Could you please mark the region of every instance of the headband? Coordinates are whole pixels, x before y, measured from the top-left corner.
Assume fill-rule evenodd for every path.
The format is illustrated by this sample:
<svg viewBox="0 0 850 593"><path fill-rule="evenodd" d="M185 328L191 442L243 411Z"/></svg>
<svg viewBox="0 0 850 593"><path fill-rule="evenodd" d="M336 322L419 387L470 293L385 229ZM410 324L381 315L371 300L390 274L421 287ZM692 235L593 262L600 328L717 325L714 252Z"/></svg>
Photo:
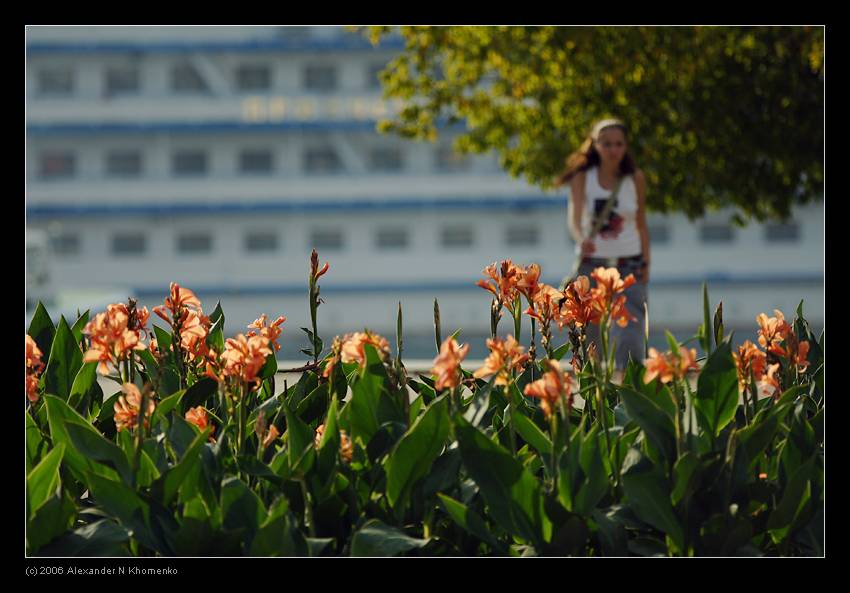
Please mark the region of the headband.
<svg viewBox="0 0 850 593"><path fill-rule="evenodd" d="M599 134L605 129L611 127L621 127L625 129L625 124L621 120L615 119L606 119L597 123L594 127L591 133L591 137L594 141L598 140Z"/></svg>

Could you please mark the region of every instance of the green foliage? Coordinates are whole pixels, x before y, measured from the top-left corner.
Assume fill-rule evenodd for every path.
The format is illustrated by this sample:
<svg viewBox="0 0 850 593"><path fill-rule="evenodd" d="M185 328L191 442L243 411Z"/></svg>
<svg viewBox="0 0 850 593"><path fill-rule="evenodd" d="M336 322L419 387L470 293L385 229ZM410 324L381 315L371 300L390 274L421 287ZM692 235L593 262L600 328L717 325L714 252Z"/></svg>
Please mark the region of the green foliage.
<svg viewBox="0 0 850 593"><path fill-rule="evenodd" d="M44 373L44 392L56 395L67 401L71 393L74 381L82 365L82 352L79 345L65 319L62 316L52 343L48 360Z"/></svg>
<svg viewBox="0 0 850 593"><path fill-rule="evenodd" d="M210 556L587 555L600 556L823 555L824 435L823 351L799 311L793 326L799 339L811 341L807 369L796 370L783 361L781 392L746 408L739 394L735 362L718 313L712 329L703 315L703 338L715 342L700 372L694 396L687 378L645 383L646 367L632 360L620 385L611 385L598 365L586 365L574 385L588 404L585 409L557 405L545 416L538 399L522 396L531 378L528 368L504 386L474 378L463 368L464 387L436 393L432 376L409 378L397 358L366 345L364 362L340 362L327 380L312 368L282 394L272 395L273 374L260 384L221 384L193 370L185 374L185 388L158 392L153 414L115 429L115 405L122 391L105 398L97 383L96 363L81 364L82 352L64 318L52 334L48 380L25 414L26 553L41 556ZM158 360L141 350L132 360L140 383L180 371L172 353ZM185 413L201 405L207 424L201 427ZM598 389L605 394L601 404L591 395ZM36 332L43 337L51 334L46 324ZM669 335L671 350L680 345Z"/></svg>

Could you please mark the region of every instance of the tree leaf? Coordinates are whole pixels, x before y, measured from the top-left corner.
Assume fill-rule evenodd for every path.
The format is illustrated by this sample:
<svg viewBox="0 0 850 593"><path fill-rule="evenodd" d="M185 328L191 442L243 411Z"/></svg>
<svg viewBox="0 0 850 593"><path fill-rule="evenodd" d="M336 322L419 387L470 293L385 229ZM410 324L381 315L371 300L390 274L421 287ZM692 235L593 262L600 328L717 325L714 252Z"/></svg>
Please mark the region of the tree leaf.
<svg viewBox="0 0 850 593"><path fill-rule="evenodd" d="M40 550L38 556L49 557L118 557L130 555L125 545L130 540L130 533L123 527L111 520L104 519L81 527L58 538Z"/></svg>
<svg viewBox="0 0 850 593"><path fill-rule="evenodd" d="M65 445L60 443L44 457L41 461L27 476L26 484L27 496L28 518L32 518L41 506L53 495L57 492L60 484L59 468L64 454Z"/></svg>
<svg viewBox="0 0 850 593"><path fill-rule="evenodd" d="M89 459L99 462L104 463L118 472L125 484L131 487L134 485L134 477L128 460L123 450L102 436L88 424L80 424L69 418L65 423L65 429L75 449Z"/></svg>
<svg viewBox="0 0 850 593"><path fill-rule="evenodd" d="M78 343L75 339L65 319L61 317L56 333L53 340L47 365L44 371L44 381L45 393L54 394L67 401L71 393L74 380L82 365L83 356Z"/></svg>
<svg viewBox="0 0 850 593"><path fill-rule="evenodd" d="M124 526L133 533L133 537L144 545L165 555L170 555L170 549L164 542L162 538L156 535L151 525L151 519L152 515L149 503L142 499L135 491L118 481L108 479L94 474L88 473L86 480L89 485L94 502L114 517Z"/></svg>
<svg viewBox="0 0 850 593"><path fill-rule="evenodd" d="M410 537L402 531L389 526L377 519L370 519L353 536L351 542L351 556L367 557L372 556L395 556L414 549L421 548L429 543L431 538L421 539Z"/></svg>
<svg viewBox="0 0 850 593"><path fill-rule="evenodd" d="M630 419L638 424L652 443L658 448L669 462L675 460L676 452L675 429L671 417L644 394L623 386L618 389Z"/></svg>
<svg viewBox="0 0 850 593"><path fill-rule="evenodd" d="M119 480L118 473L112 469L91 459L77 450L70 438L66 429L66 423L70 421L77 425L94 430L88 422L62 400L52 395L46 395L44 399L47 411L51 439L55 447L62 442L67 446L64 455L64 461L81 481L87 472L97 474L110 479Z"/></svg>
<svg viewBox="0 0 850 593"><path fill-rule="evenodd" d="M43 357L48 357L51 351L53 341L56 331L56 329L44 305L39 301L36 308L28 329L27 334L31 336L36 343Z"/></svg>
<svg viewBox="0 0 850 593"><path fill-rule="evenodd" d="M310 468L315 458L314 441L314 433L290 408L285 399L280 402L285 412L287 423L288 455L289 466L293 472L305 474Z"/></svg>
<svg viewBox="0 0 850 593"><path fill-rule="evenodd" d="M544 500L540 485L513 455L490 439L462 418L457 417L455 428L464 464L471 477L479 487L495 522L508 532L535 544L538 549L542 549L543 543L551 537L552 525L544 511Z"/></svg>
<svg viewBox="0 0 850 593"><path fill-rule="evenodd" d="M403 508L415 483L429 472L434 461L442 450L449 431L449 420L446 397L436 399L399 440L385 463L387 481L386 488L387 500L394 509Z"/></svg>
<svg viewBox="0 0 850 593"><path fill-rule="evenodd" d="M75 377L68 400L68 405L81 412L85 411L80 409L80 404L84 402L87 396L95 398L99 397L102 400L103 393L97 381L97 369L98 363L94 361L82 365Z"/></svg>
<svg viewBox="0 0 850 593"><path fill-rule="evenodd" d="M542 455L551 455L552 449L552 443L544 432L529 418L517 410L514 410L512 416L515 429L519 435Z"/></svg>
<svg viewBox="0 0 850 593"><path fill-rule="evenodd" d="M684 550L684 532L671 504L670 490L662 473L636 448L632 448L629 452L625 461L622 474L622 484L629 503L638 517L671 537L680 550Z"/></svg>
<svg viewBox="0 0 850 593"><path fill-rule="evenodd" d="M673 505L677 505L694 491L699 477L700 462L696 455L690 452L685 452L676 462L673 469L674 481L674 488L671 494L671 501Z"/></svg>
<svg viewBox="0 0 850 593"><path fill-rule="evenodd" d="M260 498L243 482L234 475L222 481L221 492L221 501L222 525L227 529L246 529L249 535L245 542L246 549L249 548L253 535L266 518L267 512Z"/></svg>
<svg viewBox="0 0 850 593"><path fill-rule="evenodd" d="M179 462L162 474L153 484L151 488L152 494L157 497L164 506L168 506L181 487L186 483L187 479L200 457L200 451L209 438L209 428L198 434L182 456Z"/></svg>
<svg viewBox="0 0 850 593"><path fill-rule="evenodd" d="M736 367L731 352L731 348L728 342L723 342L709 357L698 378L698 386L694 405L700 414L700 418L706 423L705 429L715 436L719 436L721 430L734 418L738 405L739 396Z"/></svg>
<svg viewBox="0 0 850 593"><path fill-rule="evenodd" d="M71 330L76 342L80 343L82 339L82 334L83 330L88 322L89 318L89 310L87 310L79 317L71 328Z"/></svg>
<svg viewBox="0 0 850 593"><path fill-rule="evenodd" d="M27 522L26 537L27 552L31 554L38 552L40 548L73 527L77 513L74 503L67 491L60 490L54 493L47 499Z"/></svg>
<svg viewBox="0 0 850 593"><path fill-rule="evenodd" d="M439 492L437 495L441 504L451 519L466 531L475 537L486 543L493 549L501 554L506 555L507 552L504 546L495 538L485 522L478 514L471 510L464 504Z"/></svg>
<svg viewBox="0 0 850 593"><path fill-rule="evenodd" d="M204 377L196 382L185 390L185 394L182 399L181 410L184 415L190 409L202 405L208 409L211 407L208 400L212 396L217 392L218 384L215 380L209 377Z"/></svg>

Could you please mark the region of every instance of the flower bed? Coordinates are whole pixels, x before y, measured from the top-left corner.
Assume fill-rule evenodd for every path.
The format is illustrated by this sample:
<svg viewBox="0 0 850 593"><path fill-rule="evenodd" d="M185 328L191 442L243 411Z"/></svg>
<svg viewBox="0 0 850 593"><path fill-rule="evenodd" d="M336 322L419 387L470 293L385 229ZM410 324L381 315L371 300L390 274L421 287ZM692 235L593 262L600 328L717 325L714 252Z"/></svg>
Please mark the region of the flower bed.
<svg viewBox="0 0 850 593"><path fill-rule="evenodd" d="M276 352L285 316L270 323L264 314L244 332L225 340L225 316L219 305L208 317L193 292L174 283L163 305L153 310L164 326L149 326L150 313L130 299L90 318L87 312L71 326L63 317L56 326L40 304L26 337L27 552L31 555L250 556L323 555L821 555L823 551L823 338L815 339L799 308L791 323L779 311L758 317L759 344L746 343L732 351L731 336L724 336L721 306L711 320L705 293L705 318L696 336L706 354L704 359L668 334L671 349L631 363L615 384L610 325L631 323L621 293L634 279L603 268L561 290L539 283L539 266L518 267L509 261L487 267L480 285L492 293L490 354L479 369L462 368L469 346L458 343L458 332L444 339L435 300L435 358L431 374L410 375L404 365L402 313L399 307L395 353L387 339L366 330L335 338L328 352L318 332L319 278L328 271L314 251L307 280L312 328L304 328L310 343L299 380L276 395ZM601 344L589 344L585 334L590 323L600 327ZM97 380L98 373L115 381L115 393L104 394ZM522 319L531 321L529 350L522 346ZM557 347L552 331L555 325L568 334L568 342ZM512 333L498 333L503 313L513 320ZM694 390L686 373L702 367ZM543 353L534 347L539 329Z"/></svg>

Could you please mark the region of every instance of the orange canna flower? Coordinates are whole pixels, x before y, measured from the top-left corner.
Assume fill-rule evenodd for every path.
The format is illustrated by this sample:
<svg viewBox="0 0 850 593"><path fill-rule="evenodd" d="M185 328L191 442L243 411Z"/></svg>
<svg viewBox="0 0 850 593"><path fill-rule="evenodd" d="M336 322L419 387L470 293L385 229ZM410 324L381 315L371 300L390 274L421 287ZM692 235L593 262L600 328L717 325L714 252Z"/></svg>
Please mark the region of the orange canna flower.
<svg viewBox="0 0 850 593"><path fill-rule="evenodd" d="M143 350L147 348L140 342L140 328L132 329L128 328L129 316L127 306L122 303L108 305L106 312L97 314L84 328L82 332L90 337L90 347L83 356L83 363L99 361L98 370L101 374L109 374L109 364L117 365L130 352L134 350Z"/></svg>
<svg viewBox="0 0 850 593"><path fill-rule="evenodd" d="M503 306L512 309L515 300L518 296L518 289L517 284L519 281L522 273L520 268L513 264L511 260L504 260L498 268L496 262L485 268L483 273L491 279L488 280L479 280L476 285L489 291L500 300Z"/></svg>
<svg viewBox="0 0 850 593"><path fill-rule="evenodd" d="M188 354L189 359L193 361L199 358L205 358L209 351L206 342L207 337L212 324L210 319L199 310L186 309L185 313L182 318L180 333L181 342L180 343L181 349Z"/></svg>
<svg viewBox="0 0 850 593"><path fill-rule="evenodd" d="M810 346L807 340L799 343L796 354L792 353L791 359L791 363L797 366L798 370L801 372L810 365L807 359Z"/></svg>
<svg viewBox="0 0 850 593"><path fill-rule="evenodd" d="M547 419L552 415L559 400L563 398L567 400L568 409L571 405L571 396L572 382L570 376L561 370L560 364L554 360L547 360L548 371L544 373L542 378L527 385L524 391L525 396L538 397L541 401L540 405Z"/></svg>
<svg viewBox="0 0 850 593"><path fill-rule="evenodd" d="M325 428L325 424L320 424L317 428L315 432L314 441L314 445L316 449L318 449L324 434Z"/></svg>
<svg viewBox="0 0 850 593"><path fill-rule="evenodd" d="M497 374L496 385L507 385L510 380L510 370L521 370L529 358L529 354L523 354L524 348L517 342L513 336L509 336L505 339L500 338L492 339L487 339L487 345L490 350L490 354L485 361L483 366L472 375L477 378L482 378L490 375Z"/></svg>
<svg viewBox="0 0 850 593"><path fill-rule="evenodd" d="M348 334L343 338L340 353L340 358L343 363L357 362L361 367L365 367L366 363L365 345L369 344L375 348L382 360L389 356L390 350L388 341L383 337L367 330L367 331Z"/></svg>
<svg viewBox="0 0 850 593"><path fill-rule="evenodd" d="M659 376L662 383L669 383L673 378L674 374L667 355L660 353L654 348L649 348L649 357L645 363L646 371L644 377L644 383L649 383Z"/></svg>
<svg viewBox="0 0 850 593"><path fill-rule="evenodd" d="M340 448L339 452L342 459L345 463L350 463L353 457L353 443L344 430L339 430L340 440ZM314 440L314 445L317 450L319 447L325 431L325 424L320 424L316 430Z"/></svg>
<svg viewBox="0 0 850 593"><path fill-rule="evenodd" d="M242 333L233 338L227 338L225 345L225 350L221 357L223 364L221 371L221 378L231 377L245 383L254 383L258 388L262 381L257 375L265 364L267 356L273 353L268 344L268 340L261 336L255 336L248 338ZM213 370L212 376L219 377ZM207 372L211 370L209 362Z"/></svg>
<svg viewBox="0 0 850 593"><path fill-rule="evenodd" d="M561 330L566 325L573 325L579 327L585 327L591 323L598 324L602 313L599 308L595 306L595 299L590 287L589 279L585 276L579 276L576 280L568 285L563 294L559 297L560 307L556 313L556 320Z"/></svg>
<svg viewBox="0 0 850 593"><path fill-rule="evenodd" d="M780 368L780 363L774 363L776 364L769 365L766 372L757 383L758 389L759 397L765 397L772 396L778 399L781 393L779 381L776 375Z"/></svg>
<svg viewBox="0 0 850 593"><path fill-rule="evenodd" d="M353 457L353 443L344 430L340 430L340 455L344 463L348 464L352 461Z"/></svg>
<svg viewBox="0 0 850 593"><path fill-rule="evenodd" d="M336 336L333 341L330 355L326 358L327 362L322 375L325 379L331 377L337 364L339 363L341 354L342 344L342 339L338 336Z"/></svg>
<svg viewBox="0 0 850 593"><path fill-rule="evenodd" d="M615 267L609 268L598 267L590 274L597 282L596 288L601 294L613 297L613 295L624 292L628 288L633 285L636 281L633 274L629 274L625 279L621 279L619 270Z"/></svg>
<svg viewBox="0 0 850 593"><path fill-rule="evenodd" d="M637 320L628 313L625 307L626 296L622 296L615 301L615 296L623 292L636 282L633 273L621 280L619 271L616 267L608 268L598 267L590 274L597 282L596 287L592 289L593 308L599 312L600 317L606 313L622 327L626 326L630 320Z"/></svg>
<svg viewBox="0 0 850 593"><path fill-rule="evenodd" d="M128 324L128 329L138 331L147 338L148 332L146 326L150 316L150 313L146 307L140 308L136 308L136 299L129 299L130 306L125 308L129 317Z"/></svg>
<svg viewBox="0 0 850 593"><path fill-rule="evenodd" d="M765 373L766 354L760 350L751 342L748 340L737 349L737 353L733 353L733 358L735 362L738 376L739 390L744 391L749 387L750 383L751 374L757 377L761 377Z"/></svg>
<svg viewBox="0 0 850 593"><path fill-rule="evenodd" d="M535 297L541 289L543 285L539 281L541 270L539 264L533 263L524 269L519 268L518 279L516 283L516 288L530 300L528 301L533 301Z"/></svg>
<svg viewBox="0 0 850 593"><path fill-rule="evenodd" d="M190 289L181 287L177 284L172 282L170 285L170 294L165 300L163 306L154 307L153 312L173 327L179 322L182 312L187 309L201 310L201 302Z"/></svg>
<svg viewBox="0 0 850 593"><path fill-rule="evenodd" d="M265 449L275 440L280 436L278 429L272 424L268 429L265 437L262 442L262 447Z"/></svg>
<svg viewBox="0 0 850 593"><path fill-rule="evenodd" d="M637 321L637 319L629 313L625 305L626 303L626 296L621 296L612 304L610 317L621 327L626 327L630 321Z"/></svg>
<svg viewBox="0 0 850 593"><path fill-rule="evenodd" d="M542 323L544 322L544 318L541 313L539 313L532 307L528 307L523 313L533 318Z"/></svg>
<svg viewBox="0 0 850 593"><path fill-rule="evenodd" d="M270 344L273 344L276 351L279 351L281 347L277 342L277 338L281 335L282 331L279 326L283 324L286 320L286 317L280 315L271 325L266 326L267 315L263 314L247 327L252 328L260 329L260 335L268 339ZM255 332L248 332L248 336L256 335Z"/></svg>
<svg viewBox="0 0 850 593"><path fill-rule="evenodd" d="M758 331L760 344L771 354L777 357L787 359L790 365L794 365L800 373L810 365L807 359L810 346L808 341L800 341L792 326L786 322L781 311L774 310L775 317L768 318L763 312L755 318L760 327Z"/></svg>
<svg viewBox="0 0 850 593"><path fill-rule="evenodd" d="M650 348L649 352L650 356L645 363L646 371L644 378L644 383L648 383L659 376L662 383L667 383L674 379L681 379L685 378L689 370L700 370L696 360L696 350L680 347L677 353L668 352L663 354L658 352L655 348Z"/></svg>
<svg viewBox="0 0 850 593"><path fill-rule="evenodd" d="M756 320L760 328L758 331L758 341L761 346L767 350L777 355L783 357L787 355L781 347L781 343L792 333L792 328L785 320L784 316L780 310L774 310L775 317L768 318L766 314L762 313L757 316Z"/></svg>
<svg viewBox="0 0 850 593"><path fill-rule="evenodd" d="M114 405L114 420L117 430L132 429L137 426L142 397L140 391L136 385L129 383L124 383L121 389L124 393ZM149 397L145 414L145 427L148 423L148 419L153 413L155 408L155 404L151 396Z"/></svg>
<svg viewBox="0 0 850 593"><path fill-rule="evenodd" d="M649 348L649 357L646 361L646 373L643 378L643 383L649 383L656 377L660 377L662 383L668 383L674 379L684 379L690 370L700 370L697 361L697 349L680 346L678 353L668 352L661 354L654 348Z"/></svg>
<svg viewBox="0 0 850 593"><path fill-rule="evenodd" d="M683 378L687 375L688 371L695 370L701 370L696 360L697 355L696 350L692 348L690 349L680 346L678 356L674 357L678 364L677 373L678 378Z"/></svg>
<svg viewBox="0 0 850 593"><path fill-rule="evenodd" d="M451 389L457 387L460 381L460 363L466 356L469 349L468 343L461 348L453 338L447 338L441 346L439 355L434 359L431 374L438 376L435 385L435 390Z"/></svg>
<svg viewBox="0 0 850 593"><path fill-rule="evenodd" d="M320 271L318 265L319 260L317 251L313 248L311 255L311 277L314 282L328 271L329 267L329 263L327 261L323 266Z"/></svg>
<svg viewBox="0 0 850 593"><path fill-rule="evenodd" d="M34 403L39 399L38 390L39 375L43 370L45 365L42 361L43 355L34 339L26 333L25 348L26 380L26 391L28 399Z"/></svg>
<svg viewBox="0 0 850 593"><path fill-rule="evenodd" d="M185 419L190 423L196 425L202 432L209 426L211 426L211 430L209 440L210 442L214 442L213 434L215 433L215 426L210 423L207 411L202 405L188 410L185 415Z"/></svg>
<svg viewBox="0 0 850 593"><path fill-rule="evenodd" d="M542 323L550 322L556 318L559 310L558 303L565 295L553 287L542 283L540 283L536 292L533 297L533 306L528 308L524 313L536 319Z"/></svg>

